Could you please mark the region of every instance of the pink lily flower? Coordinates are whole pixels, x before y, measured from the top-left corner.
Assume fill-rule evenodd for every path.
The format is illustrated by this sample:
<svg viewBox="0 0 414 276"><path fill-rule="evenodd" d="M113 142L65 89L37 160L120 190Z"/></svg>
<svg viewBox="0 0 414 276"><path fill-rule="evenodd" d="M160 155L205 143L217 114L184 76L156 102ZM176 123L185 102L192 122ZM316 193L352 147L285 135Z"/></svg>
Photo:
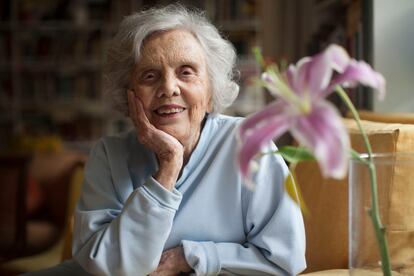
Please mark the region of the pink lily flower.
<svg viewBox="0 0 414 276"><path fill-rule="evenodd" d="M312 152L319 164L324 177L342 178L346 175L348 163L348 151L350 147L349 137L336 107L325 99L330 94L334 91L337 85L348 87L353 87L360 83L378 90L382 99L385 93L385 79L364 62L351 59L344 49L337 45L331 45L322 52L312 57L305 57L298 61L296 65L290 65L285 73L281 74L271 68L262 74L261 82L277 99L261 111L245 119L239 130L239 136L238 161L243 177L249 179L250 164L252 160L263 145L289 131L296 140Z"/></svg>

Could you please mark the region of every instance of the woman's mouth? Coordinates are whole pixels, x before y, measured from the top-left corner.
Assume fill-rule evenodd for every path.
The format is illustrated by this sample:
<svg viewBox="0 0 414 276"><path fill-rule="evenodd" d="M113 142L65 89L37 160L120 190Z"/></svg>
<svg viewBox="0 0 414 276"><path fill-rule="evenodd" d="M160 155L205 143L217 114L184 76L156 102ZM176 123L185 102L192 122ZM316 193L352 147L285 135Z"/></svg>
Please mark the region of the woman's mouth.
<svg viewBox="0 0 414 276"><path fill-rule="evenodd" d="M156 114L163 117L171 117L177 115L181 113L185 110L185 108L176 106L162 106L158 108L155 111Z"/></svg>

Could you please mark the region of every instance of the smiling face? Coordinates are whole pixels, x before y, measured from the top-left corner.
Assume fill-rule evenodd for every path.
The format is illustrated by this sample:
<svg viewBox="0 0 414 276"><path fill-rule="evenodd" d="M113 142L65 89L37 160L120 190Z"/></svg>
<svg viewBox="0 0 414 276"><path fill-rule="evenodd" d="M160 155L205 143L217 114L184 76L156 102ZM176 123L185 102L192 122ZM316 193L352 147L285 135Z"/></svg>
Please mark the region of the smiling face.
<svg viewBox="0 0 414 276"><path fill-rule="evenodd" d="M164 131L178 139L186 149L192 151L198 140L203 119L210 106L211 96L206 63L204 52L196 38L186 30L170 30L170 31L154 34L145 40L141 53L141 57L131 76L131 88L135 94L142 101L145 113L151 123L157 128Z"/></svg>

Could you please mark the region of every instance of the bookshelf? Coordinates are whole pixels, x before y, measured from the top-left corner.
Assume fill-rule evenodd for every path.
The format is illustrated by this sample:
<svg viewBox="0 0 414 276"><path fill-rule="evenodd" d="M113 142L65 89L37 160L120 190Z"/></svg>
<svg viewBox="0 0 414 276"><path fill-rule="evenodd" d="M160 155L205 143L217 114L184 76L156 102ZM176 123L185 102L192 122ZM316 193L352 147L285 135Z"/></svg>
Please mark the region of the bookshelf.
<svg viewBox="0 0 414 276"><path fill-rule="evenodd" d="M261 32L264 54L277 62L285 61L289 63L296 63L300 58L318 53L331 43L336 43L345 47L352 57L364 60L373 65L373 26L373 0L274 0L263 2L261 15L263 19L263 28ZM360 109L372 109L372 92L364 88L359 88L353 91L349 91L354 104ZM332 99L334 103L338 105L340 109L344 109L338 99Z"/></svg>
<svg viewBox="0 0 414 276"><path fill-rule="evenodd" d="M226 114L241 116L246 116L256 111L265 104L265 98L262 90L253 84L252 79L260 73L260 69L257 64L250 50L256 46L262 46L262 41L263 23L261 14L265 0L243 0L239 1L229 0L217 0L215 1L205 1L210 3L206 9L210 17L218 28L233 44L236 50L238 57L237 69L239 70L240 76L239 82L240 88L239 95L234 104L225 111Z"/></svg>
<svg viewBox="0 0 414 276"><path fill-rule="evenodd" d="M313 33L310 37L306 45L306 54L312 55L320 51L330 44L335 43L341 45L346 48L350 56L358 60L363 60L372 65L373 61L372 57L373 47L372 41L373 29L372 0L314 0L313 5L313 20L311 25L313 28ZM348 89L348 94L355 106L359 109L372 110L372 93L371 89L363 87L359 87L354 89ZM330 96L330 100L335 103L343 114L347 113L347 109L337 95L334 94Z"/></svg>
<svg viewBox="0 0 414 276"><path fill-rule="evenodd" d="M119 0L42 0L9 0L0 2L0 131L4 134L0 140L0 149L4 149L16 135L58 135L69 145L86 144L105 134L109 134L125 130L129 125L128 120L118 113L111 111L102 94L102 69L106 45L115 33L118 24L123 17L143 7L166 4L173 1ZM239 63L241 91L235 105L225 112L235 115L247 115L263 105L263 100L260 92L250 84L249 76L257 73L258 69L250 53L251 46L261 45L261 0L199 0L197 1L180 1L185 5L189 5L206 10L207 14L226 37L234 43L240 59Z"/></svg>

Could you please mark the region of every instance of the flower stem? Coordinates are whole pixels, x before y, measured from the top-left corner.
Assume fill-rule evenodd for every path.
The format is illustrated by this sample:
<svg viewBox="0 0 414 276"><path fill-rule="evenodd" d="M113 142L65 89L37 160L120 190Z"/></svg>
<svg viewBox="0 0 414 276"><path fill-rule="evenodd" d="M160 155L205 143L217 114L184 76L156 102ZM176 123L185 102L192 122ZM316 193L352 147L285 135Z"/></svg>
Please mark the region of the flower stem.
<svg viewBox="0 0 414 276"><path fill-rule="evenodd" d="M381 221L379 213L378 192L377 186L376 169L373 161L372 154L372 149L368 138L365 132L362 127L359 115L353 104L342 87L338 86L337 85L336 90L339 95L351 112L363 137L364 142L367 149L369 158L369 162L368 166L370 175L371 193L372 196L371 201L371 209L369 210L369 214L371 218L376 236L380 252L381 259L381 263L383 274L387 276L391 276L391 268L389 255L388 250L388 246L386 236L386 230Z"/></svg>

